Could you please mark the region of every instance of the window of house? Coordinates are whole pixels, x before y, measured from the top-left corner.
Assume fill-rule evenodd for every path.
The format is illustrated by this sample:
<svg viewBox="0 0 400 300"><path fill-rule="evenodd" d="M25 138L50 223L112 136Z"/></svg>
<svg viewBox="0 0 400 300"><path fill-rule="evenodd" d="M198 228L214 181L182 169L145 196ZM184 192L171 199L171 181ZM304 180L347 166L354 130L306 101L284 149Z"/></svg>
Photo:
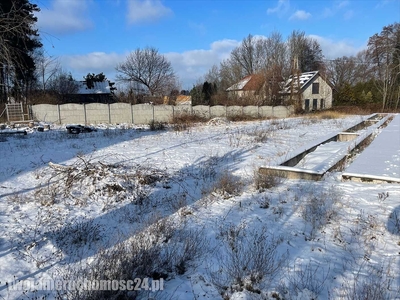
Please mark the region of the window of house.
<svg viewBox="0 0 400 300"><path fill-rule="evenodd" d="M312 86L312 94L319 94L319 83L313 83Z"/></svg>

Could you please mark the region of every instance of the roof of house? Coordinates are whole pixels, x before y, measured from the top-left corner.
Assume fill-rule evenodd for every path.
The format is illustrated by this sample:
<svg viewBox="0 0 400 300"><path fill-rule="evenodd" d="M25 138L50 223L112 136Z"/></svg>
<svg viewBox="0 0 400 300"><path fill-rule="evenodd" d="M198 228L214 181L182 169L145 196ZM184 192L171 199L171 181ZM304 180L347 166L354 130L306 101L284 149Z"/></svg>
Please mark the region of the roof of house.
<svg viewBox="0 0 400 300"><path fill-rule="evenodd" d="M280 93L284 94L292 92L297 93L299 89L301 91L307 87L315 78L322 75L317 71L308 72L302 73L298 75L292 76L287 80L281 84L282 88ZM233 91L255 91L260 89L263 85L265 81L264 76L260 74L256 74L252 75L249 75L244 78L227 89L228 92ZM328 84L332 87L331 83L327 81Z"/></svg>
<svg viewBox="0 0 400 300"><path fill-rule="evenodd" d="M176 99L175 103L180 105L187 104L191 104L191 96L189 95L178 95L176 98Z"/></svg>
<svg viewBox="0 0 400 300"><path fill-rule="evenodd" d="M297 92L299 89L299 84L300 86L300 90L301 90L307 86L319 73L318 71L313 71L309 72L301 73L299 77L298 75L290 76L289 78L285 83L282 89L281 93L290 93L292 88L293 88L293 92Z"/></svg>
<svg viewBox="0 0 400 300"><path fill-rule="evenodd" d="M264 83L264 76L260 74L252 74L254 75L249 75L245 77L241 80L230 87L225 91L252 91L259 90L262 86Z"/></svg>
<svg viewBox="0 0 400 300"><path fill-rule="evenodd" d="M90 89L87 86L85 81L81 81L77 82L79 86L79 90L78 90L77 94L110 94L110 89L109 82L107 81L97 82L93 82L94 87Z"/></svg>

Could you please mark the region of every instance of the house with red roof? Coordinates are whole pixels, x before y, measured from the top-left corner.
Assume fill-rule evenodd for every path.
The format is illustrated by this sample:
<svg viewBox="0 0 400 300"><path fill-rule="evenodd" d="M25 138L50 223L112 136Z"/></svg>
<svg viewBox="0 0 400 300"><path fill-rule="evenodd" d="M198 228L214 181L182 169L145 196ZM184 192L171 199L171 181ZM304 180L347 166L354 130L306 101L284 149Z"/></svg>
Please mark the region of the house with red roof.
<svg viewBox="0 0 400 300"><path fill-rule="evenodd" d="M332 104L333 85L318 71L299 73L298 75L290 76L286 81L274 82L269 78L267 86L267 81L262 74L256 74L247 76L227 89L228 97L240 100L252 100L256 103L272 103L272 105L294 105L307 112L331 108ZM270 90L274 88L278 89L276 93Z"/></svg>

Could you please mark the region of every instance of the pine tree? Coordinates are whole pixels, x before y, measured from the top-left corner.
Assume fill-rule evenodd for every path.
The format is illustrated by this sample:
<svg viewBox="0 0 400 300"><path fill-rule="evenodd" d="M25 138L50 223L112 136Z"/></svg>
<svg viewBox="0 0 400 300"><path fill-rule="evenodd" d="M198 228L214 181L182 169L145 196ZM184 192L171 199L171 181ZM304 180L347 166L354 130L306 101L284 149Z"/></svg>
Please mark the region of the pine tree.
<svg viewBox="0 0 400 300"><path fill-rule="evenodd" d="M33 57L34 50L43 46L38 38L39 36L38 31L34 26L38 19L32 14L40 10L36 4L32 4L27 0L2 0L0 3L0 102L6 102L10 94L17 99L21 99L21 96L26 96L31 86L35 79L35 63Z"/></svg>

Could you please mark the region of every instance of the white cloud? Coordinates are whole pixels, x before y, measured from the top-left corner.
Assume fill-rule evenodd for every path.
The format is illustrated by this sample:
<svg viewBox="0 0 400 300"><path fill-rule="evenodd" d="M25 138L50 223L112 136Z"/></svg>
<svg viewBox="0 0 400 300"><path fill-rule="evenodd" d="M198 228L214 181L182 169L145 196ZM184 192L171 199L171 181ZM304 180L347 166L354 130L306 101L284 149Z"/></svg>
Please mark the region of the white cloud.
<svg viewBox="0 0 400 300"><path fill-rule="evenodd" d="M102 72L111 80L115 80L115 67L126 58L126 54L109 53L101 52L92 52L87 54L81 55L69 55L61 56L60 58L62 66L68 71L72 72L73 76L78 80L81 80L83 76L89 73L98 73Z"/></svg>
<svg viewBox="0 0 400 300"><path fill-rule="evenodd" d="M187 89L191 89L193 85L199 79L209 71L214 64L218 64L223 60L228 58L232 50L240 44L240 41L225 39L223 40L215 41L210 45L210 49L200 49L187 51L180 53L174 52L166 53L165 55L172 65L182 84L182 88Z"/></svg>
<svg viewBox="0 0 400 300"><path fill-rule="evenodd" d="M235 40L223 39L212 43L209 49L199 49L191 50L179 53L178 52L162 53L171 63L174 70L182 83L182 88L191 89L198 79L202 77L214 64L218 64L223 60L228 58L232 50L241 43ZM98 73L102 72L111 80L115 80L116 73L115 68L117 64L124 61L129 53L115 53L93 52L82 55L67 55L60 58L63 67L66 71L71 72L75 79L79 80L88 73Z"/></svg>
<svg viewBox="0 0 400 300"><path fill-rule="evenodd" d="M291 20L306 20L310 18L311 16L311 14L303 10L298 10L288 19Z"/></svg>
<svg viewBox="0 0 400 300"><path fill-rule="evenodd" d="M88 20L87 13L88 6L86 0L71 0L67 1L63 0L54 0L51 4L51 8L42 7L40 12L35 13L38 19L38 27L41 31L54 34L66 34L76 32L83 31L93 26L92 22Z"/></svg>
<svg viewBox="0 0 400 300"><path fill-rule="evenodd" d="M354 46L350 41L343 40L339 41L335 41L327 38L316 35L309 35L310 38L317 40L321 47L323 53L326 59L335 59L339 57L346 56L351 56L355 55L360 51L366 49L367 45L367 41L364 45L358 47Z"/></svg>
<svg viewBox="0 0 400 300"><path fill-rule="evenodd" d="M283 14L284 13L289 9L290 3L289 5L289 0L278 0L278 3L276 7L272 8L268 8L267 10L267 14L272 14L276 13L279 15Z"/></svg>
<svg viewBox="0 0 400 300"><path fill-rule="evenodd" d="M132 0L128 2L128 24L135 24L143 22L149 22L154 21L172 14L172 10L170 8L166 7L158 0Z"/></svg>

